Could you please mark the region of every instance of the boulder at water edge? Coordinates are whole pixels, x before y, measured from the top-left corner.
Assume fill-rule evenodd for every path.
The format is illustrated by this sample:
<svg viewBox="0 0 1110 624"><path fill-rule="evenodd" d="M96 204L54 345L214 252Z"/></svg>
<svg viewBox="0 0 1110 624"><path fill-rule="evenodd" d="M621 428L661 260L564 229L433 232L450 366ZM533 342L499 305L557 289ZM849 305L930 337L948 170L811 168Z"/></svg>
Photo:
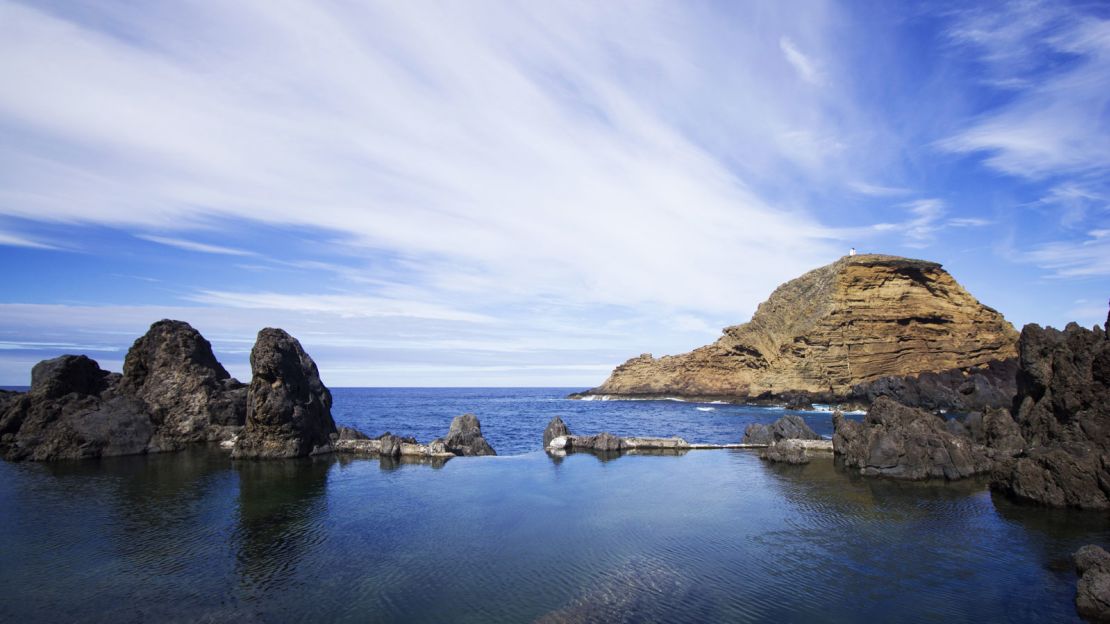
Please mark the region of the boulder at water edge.
<svg viewBox="0 0 1110 624"><path fill-rule="evenodd" d="M260 331L251 353L252 378L247 397L246 424L233 449L233 458L289 458L331 452L331 435L338 434L330 411L332 400L331 394L321 381L316 365L297 340L281 329L267 328Z"/></svg>

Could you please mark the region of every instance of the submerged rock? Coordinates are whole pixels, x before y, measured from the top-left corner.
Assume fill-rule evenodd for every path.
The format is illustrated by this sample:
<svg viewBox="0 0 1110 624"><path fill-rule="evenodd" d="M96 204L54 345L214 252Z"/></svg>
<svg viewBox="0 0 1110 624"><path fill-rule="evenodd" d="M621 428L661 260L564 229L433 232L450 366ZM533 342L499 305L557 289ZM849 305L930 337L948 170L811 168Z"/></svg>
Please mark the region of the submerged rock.
<svg viewBox="0 0 1110 624"><path fill-rule="evenodd" d="M245 421L247 386L232 378L215 357L210 344L201 334L187 323L173 320L162 320L153 324L145 335L137 339L126 355L119 391L143 402L157 429L156 434L160 446L168 449L177 448L192 442L223 439L231 436Z"/></svg>
<svg viewBox="0 0 1110 624"><path fill-rule="evenodd" d="M1074 560L1079 577L1077 585L1076 605L1079 615L1085 619L1096 622L1110 622L1110 553L1097 545L1085 545L1074 554Z"/></svg>
<svg viewBox="0 0 1110 624"><path fill-rule="evenodd" d="M475 415L469 413L455 417L452 422L447 436L443 441L445 448L450 452L459 456L491 456L497 454L483 437L479 420Z"/></svg>
<svg viewBox="0 0 1110 624"><path fill-rule="evenodd" d="M984 447L975 444L966 437L955 435L947 430L944 419L928 412L902 405L886 397L880 397L873 404L862 422L848 420L841 413L834 414L834 428L833 445L835 453L841 456L846 466L858 468L862 475L914 480L930 478L960 479L991 470L994 463Z"/></svg>
<svg viewBox="0 0 1110 624"><path fill-rule="evenodd" d="M751 424L746 427L742 440L742 444L765 445L771 445L780 440L793 439L818 440L822 437L812 430L801 416L789 414L778 419L770 425L760 424Z"/></svg>
<svg viewBox="0 0 1110 624"><path fill-rule="evenodd" d="M1052 506L1110 510L1110 341L1107 337L1107 328L1084 329L1072 322L1063 332L1030 324L1023 328L1020 343L1020 364L1015 419L1028 446L1014 461L998 470L991 486L1019 498Z"/></svg>
<svg viewBox="0 0 1110 624"><path fill-rule="evenodd" d="M246 424L235 445L232 455L237 458L289 458L331 452L331 436L338 433L330 411L332 403L330 391L322 383L316 366L297 340L281 329L266 328L260 331L250 357L253 374L247 397Z"/></svg>

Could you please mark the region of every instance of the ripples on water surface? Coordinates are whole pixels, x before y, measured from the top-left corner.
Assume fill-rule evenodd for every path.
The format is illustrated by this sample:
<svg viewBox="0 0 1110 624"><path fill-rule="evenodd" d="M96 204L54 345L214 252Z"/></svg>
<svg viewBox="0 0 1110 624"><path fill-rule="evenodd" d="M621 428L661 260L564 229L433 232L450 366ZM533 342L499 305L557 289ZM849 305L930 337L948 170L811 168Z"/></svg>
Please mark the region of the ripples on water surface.
<svg viewBox="0 0 1110 624"><path fill-rule="evenodd" d="M1106 516L1020 507L987 493L983 481L948 484L903 484L852 477L825 460L801 467L764 464L750 451L695 451L679 457L627 456L605 462L586 454L554 460L535 450L544 424L555 413L580 430L683 435L697 441L736 441L745 423L776 413L728 406L708 413L674 403L585 403L556 401L554 391L464 391L437 406L423 389L398 402L394 391L339 390L336 419L375 432L388 429L427 439L444 432L452 414L475 410L496 449L518 456L453 459L441 467L333 459L233 463L223 454L198 448L181 454L45 464L0 464L0 581L6 590L0 613L2 621L325 621L442 622L973 621L1073 621L1074 577L1068 557L1080 544L1110 540ZM351 406L348 393L360 395L359 407Z"/></svg>

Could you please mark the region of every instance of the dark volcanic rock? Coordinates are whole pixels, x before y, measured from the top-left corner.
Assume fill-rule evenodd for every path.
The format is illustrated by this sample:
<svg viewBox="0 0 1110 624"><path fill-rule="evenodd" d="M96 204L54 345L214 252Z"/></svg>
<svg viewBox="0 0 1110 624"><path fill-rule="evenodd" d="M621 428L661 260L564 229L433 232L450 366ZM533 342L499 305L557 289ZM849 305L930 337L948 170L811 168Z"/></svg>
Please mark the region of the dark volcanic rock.
<svg viewBox="0 0 1110 624"><path fill-rule="evenodd" d="M852 389L851 398L869 404L880 396L887 396L902 404L932 411L941 410L959 412L981 411L993 408L1007 407L1011 404L1016 393L1017 357L989 362L982 366L952 369L939 372L927 372L916 375L883 377L872 381L855 385Z"/></svg>
<svg viewBox="0 0 1110 624"><path fill-rule="evenodd" d="M809 463L810 459L804 447L795 440L791 439L784 439L768 446L760 451L760 458L764 460L799 465Z"/></svg>
<svg viewBox="0 0 1110 624"><path fill-rule="evenodd" d="M110 373L101 369L95 361L83 355L64 355L53 359L41 361L33 367L30 393L45 399L56 399L71 393L82 395L98 395L108 388Z"/></svg>
<svg viewBox="0 0 1110 624"><path fill-rule="evenodd" d="M770 425L758 424L751 424L746 427L742 440L743 444L762 444L769 445L783 439L799 439L812 440L821 439L821 436L815 433L800 416L790 414L780 418Z"/></svg>
<svg viewBox="0 0 1110 624"><path fill-rule="evenodd" d="M975 413L968 416L963 423L966 429L966 434L975 442L986 447L999 458L1010 457L1020 454L1026 445L1020 427L1007 410L1001 409L991 409L985 413Z"/></svg>
<svg viewBox="0 0 1110 624"><path fill-rule="evenodd" d="M464 414L454 418L452 422L447 436L444 440L445 447L450 452L458 456L472 456L497 455L494 450L483 437L479 420L474 414Z"/></svg>
<svg viewBox="0 0 1110 624"><path fill-rule="evenodd" d="M1095 545L1087 545L1080 548L1074 555L1075 564L1079 577L1077 585L1076 605L1079 615L1090 621L1099 622L1110 622L1110 553Z"/></svg>
<svg viewBox="0 0 1110 624"><path fill-rule="evenodd" d="M1014 462L999 469L992 484L995 488L1020 498L1048 505L1110 510L1110 341L1104 328L1084 329L1072 323L1063 332L1030 324L1023 328L1019 345L1021 367L1017 379L1018 393L1015 399L1015 418L1028 447Z"/></svg>
<svg viewBox="0 0 1110 624"><path fill-rule="evenodd" d="M842 456L846 466L858 468L863 475L916 480L930 478L960 479L991 470L993 462L984 448L963 437L954 435L947 430L943 419L925 411L901 405L886 397L878 397L861 423L849 420L839 413L835 414L833 444L835 453Z"/></svg>
<svg viewBox="0 0 1110 624"><path fill-rule="evenodd" d="M399 437L390 433L386 433L379 437L381 445L380 455L384 457L400 457L402 449L402 439Z"/></svg>
<svg viewBox="0 0 1110 624"><path fill-rule="evenodd" d="M554 416L543 432L543 448L547 448L553 439L557 437L571 435L566 425L559 416Z"/></svg>
<svg viewBox="0 0 1110 624"><path fill-rule="evenodd" d="M6 407L0 417L0 452L9 460L36 460L73 459L103 456L133 454L162 450L150 442L155 429L141 403L116 392L113 383L117 378L100 369L96 362L84 356L68 355L38 363L33 370L31 391L6 398Z"/></svg>
<svg viewBox="0 0 1110 624"><path fill-rule="evenodd" d="M331 394L321 381L314 361L306 354L298 341L281 329L267 328L260 331L250 357L253 373L247 399L246 424L233 449L233 458L286 458L331 452L331 434L338 434L330 411L332 400Z"/></svg>
<svg viewBox="0 0 1110 624"><path fill-rule="evenodd" d="M247 386L232 378L214 356L209 342L189 324L181 321L162 320L153 324L145 335L136 340L125 359L119 391L143 402L152 416L160 446L171 448L193 442L228 438L231 434L226 428L242 426L245 421Z"/></svg>
<svg viewBox="0 0 1110 624"><path fill-rule="evenodd" d="M344 440L368 440L371 438L364 433L352 427L339 426L337 430L337 439Z"/></svg>

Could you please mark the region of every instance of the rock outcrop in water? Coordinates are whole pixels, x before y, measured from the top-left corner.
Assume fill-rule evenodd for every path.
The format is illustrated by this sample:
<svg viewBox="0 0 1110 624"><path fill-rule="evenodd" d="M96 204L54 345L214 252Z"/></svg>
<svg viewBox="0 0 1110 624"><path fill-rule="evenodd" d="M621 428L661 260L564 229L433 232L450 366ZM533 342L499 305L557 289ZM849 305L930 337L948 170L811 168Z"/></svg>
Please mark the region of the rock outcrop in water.
<svg viewBox="0 0 1110 624"><path fill-rule="evenodd" d="M66 355L36 364L32 373L32 385L27 393L8 397L7 408L0 418L0 449L7 460L33 460L74 459L103 456L133 454L162 450L150 445L155 428L142 403L117 391L118 377L102 370L96 362L84 356Z"/></svg>
<svg viewBox="0 0 1110 624"><path fill-rule="evenodd" d="M1088 621L1099 622L1110 622L1110 553L1095 545L1085 545L1074 554L1074 560L1079 577L1077 585L1076 606L1079 615Z"/></svg>
<svg viewBox="0 0 1110 624"><path fill-rule="evenodd" d="M9 459L53 460L134 454L179 450L189 443L229 439L242 426L245 412L246 387L230 377L212 354L210 343L184 321L159 320L127 351L123 375L103 371L96 362L83 355L67 355L38 363L32 371L32 387L27 393L6 393L0 402L0 453Z"/></svg>
<svg viewBox="0 0 1110 624"><path fill-rule="evenodd" d="M483 437L479 419L473 414L464 414L453 418L448 434L443 441L445 448L456 456L491 456L497 454Z"/></svg>
<svg viewBox="0 0 1110 624"><path fill-rule="evenodd" d="M693 445L678 437L665 438L647 437L619 437L605 431L594 435L574 435L557 415L549 423L544 432L544 449L550 452L559 453L582 451L614 455L624 452L681 452L695 448L724 448L719 445Z"/></svg>
<svg viewBox="0 0 1110 624"><path fill-rule="evenodd" d="M656 358L647 353L618 366L607 381L585 395L625 397L671 396L741 400L800 398L830 402L874 397L909 392L888 378L907 378L918 403L944 407L951 403L942 394L985 405L1008 400L1013 391L1000 373L997 388L985 378L967 385L973 367L987 367L1016 356L1017 331L996 311L981 304L936 263L884 255L861 255L842 259L781 285L746 324L726 328L717 342L686 354ZM955 371L939 377L919 381L922 374Z"/></svg>
<svg viewBox="0 0 1110 624"><path fill-rule="evenodd" d="M765 445L770 445L782 440L791 439L818 440L822 437L812 430L801 416L789 414L780 418L769 425L754 423L746 426L742 440L742 444Z"/></svg>
<svg viewBox="0 0 1110 624"><path fill-rule="evenodd" d="M154 323L146 334L134 342L125 359L118 391L143 402L151 416L156 429L156 444L163 449L181 448L188 443L229 438L245 421L247 386L232 378L214 356L210 343L196 330L183 321L164 320Z"/></svg>
<svg viewBox="0 0 1110 624"><path fill-rule="evenodd" d="M332 396L321 381L315 363L304 351L299 342L281 329L265 328L259 332L257 340L251 352L252 379L247 395L246 424L233 449L232 456L236 458L289 458L331 452L332 435L339 436L331 414Z"/></svg>
<svg viewBox="0 0 1110 624"><path fill-rule="evenodd" d="M990 471L994 465L994 461L986 449L968 438L948 431L944 418L922 410L902 405L886 397L879 397L872 405L862 422L849 420L839 413L834 414L833 448L847 467L856 468L865 476L881 476L899 479L916 480L931 478L959 479Z"/></svg>
<svg viewBox="0 0 1110 624"><path fill-rule="evenodd" d="M1104 328L1086 329L1072 323L1063 332L1030 324L1023 329L1020 342L1020 369L1014 417L1028 446L1016 460L998 471L992 486L1019 498L1052 506L1110 510L1110 324L1109 318Z"/></svg>

